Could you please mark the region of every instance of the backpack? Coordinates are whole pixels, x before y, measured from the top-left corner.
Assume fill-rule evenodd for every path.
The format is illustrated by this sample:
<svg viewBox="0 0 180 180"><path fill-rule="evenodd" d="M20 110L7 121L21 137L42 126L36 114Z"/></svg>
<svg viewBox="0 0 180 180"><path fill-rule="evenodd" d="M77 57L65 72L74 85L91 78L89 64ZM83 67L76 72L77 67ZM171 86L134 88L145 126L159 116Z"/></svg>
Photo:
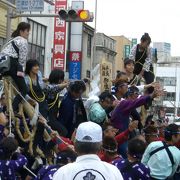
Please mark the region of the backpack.
<svg viewBox="0 0 180 180"><path fill-rule="evenodd" d="M3 56L0 56L0 74L2 74L2 75L10 70L10 65L11 57L7 55ZM17 46L15 45L14 41L11 41L11 43L13 47L18 55L19 58L19 50Z"/></svg>

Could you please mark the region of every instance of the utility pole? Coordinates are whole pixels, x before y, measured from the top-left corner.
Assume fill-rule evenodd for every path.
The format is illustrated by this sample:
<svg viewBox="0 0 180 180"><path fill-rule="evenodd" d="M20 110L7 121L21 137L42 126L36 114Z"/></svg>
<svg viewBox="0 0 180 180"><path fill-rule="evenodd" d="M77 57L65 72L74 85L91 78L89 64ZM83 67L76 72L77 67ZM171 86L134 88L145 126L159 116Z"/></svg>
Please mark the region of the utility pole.
<svg viewBox="0 0 180 180"><path fill-rule="evenodd" d="M94 63L96 59L96 40L97 26L97 9L98 3L97 5L97 0L95 0L95 23L94 32L94 36L93 51L93 56L91 60L90 68L91 74L91 81L92 79L92 72L94 65Z"/></svg>

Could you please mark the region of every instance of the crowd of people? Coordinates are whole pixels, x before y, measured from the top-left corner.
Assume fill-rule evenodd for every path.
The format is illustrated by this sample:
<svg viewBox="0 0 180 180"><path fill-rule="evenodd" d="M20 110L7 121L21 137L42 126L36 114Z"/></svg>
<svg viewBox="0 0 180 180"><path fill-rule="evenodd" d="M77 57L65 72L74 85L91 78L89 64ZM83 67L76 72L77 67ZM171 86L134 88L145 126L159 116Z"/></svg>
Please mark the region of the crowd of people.
<svg viewBox="0 0 180 180"><path fill-rule="evenodd" d="M113 85L111 89L100 93L97 99L90 104L86 109L82 98L86 90L86 82L83 80L75 80L71 82L65 79L64 71L56 69L51 71L48 79L44 80L40 70L38 60L32 59L28 60L28 37L30 30L30 25L25 22L21 22L13 33L12 38L3 48L0 54L0 68L2 77L10 76L14 81L19 90L14 97L12 103L13 113L9 110L7 92L2 93L0 101L0 179L7 180L25 179L26 180L74 180L151 180L180 179L179 167L180 165L180 128L177 124L158 123L155 121L153 115L144 117L142 112L150 108L154 99L164 95L164 91L160 86L158 82L154 82L153 64L149 47L151 39L146 32L142 37L140 43L133 48L129 58L124 59L124 72L118 71L116 78L112 82ZM38 115L34 125L31 120L27 113L21 114L19 107L22 102L27 102L38 111ZM30 150L29 142L23 141L19 134L20 130L24 138L28 136L27 128L34 133L33 137L32 152ZM23 116L27 124L26 128L24 127ZM145 85L141 84L141 79L145 79ZM65 90L63 97L59 94ZM18 121L19 131L17 132L17 123Z"/></svg>

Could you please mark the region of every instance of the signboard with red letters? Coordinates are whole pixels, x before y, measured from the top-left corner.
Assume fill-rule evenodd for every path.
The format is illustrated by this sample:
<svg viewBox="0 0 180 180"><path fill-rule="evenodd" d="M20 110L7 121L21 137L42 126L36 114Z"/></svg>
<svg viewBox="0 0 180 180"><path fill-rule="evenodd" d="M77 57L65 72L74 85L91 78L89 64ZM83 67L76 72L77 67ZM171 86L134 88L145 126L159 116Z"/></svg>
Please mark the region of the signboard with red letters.
<svg viewBox="0 0 180 180"><path fill-rule="evenodd" d="M52 65L52 69L59 69L64 70L65 66L66 42L66 23L65 21L60 19L59 17L55 17L54 22L54 43L53 54ZM55 13L58 14L58 12L62 9L66 9L67 7L67 0L56 0L55 3Z"/></svg>

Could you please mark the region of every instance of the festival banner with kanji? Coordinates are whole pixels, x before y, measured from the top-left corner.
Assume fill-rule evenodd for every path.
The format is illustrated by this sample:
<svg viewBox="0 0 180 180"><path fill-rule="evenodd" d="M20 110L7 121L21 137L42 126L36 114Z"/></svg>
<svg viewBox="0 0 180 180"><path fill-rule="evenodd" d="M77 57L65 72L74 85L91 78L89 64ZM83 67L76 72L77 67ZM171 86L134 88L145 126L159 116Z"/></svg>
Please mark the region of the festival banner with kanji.
<svg viewBox="0 0 180 180"><path fill-rule="evenodd" d="M78 78L80 81L81 77L81 65L82 53L80 52L70 52L70 60L69 69L70 67L69 74L69 79L77 80Z"/></svg>
<svg viewBox="0 0 180 180"><path fill-rule="evenodd" d="M110 90L112 85L112 63L108 62L102 62L100 66L100 78L101 84L100 82L101 86L101 91L108 90Z"/></svg>
<svg viewBox="0 0 180 180"><path fill-rule="evenodd" d="M55 17L54 22L54 43L53 54L52 65L52 69L59 69L64 70L65 66L65 62L66 44L66 23L65 21L60 19L59 17ZM56 0L55 3L55 13L58 14L58 12L62 9L66 9L67 7L67 0Z"/></svg>

